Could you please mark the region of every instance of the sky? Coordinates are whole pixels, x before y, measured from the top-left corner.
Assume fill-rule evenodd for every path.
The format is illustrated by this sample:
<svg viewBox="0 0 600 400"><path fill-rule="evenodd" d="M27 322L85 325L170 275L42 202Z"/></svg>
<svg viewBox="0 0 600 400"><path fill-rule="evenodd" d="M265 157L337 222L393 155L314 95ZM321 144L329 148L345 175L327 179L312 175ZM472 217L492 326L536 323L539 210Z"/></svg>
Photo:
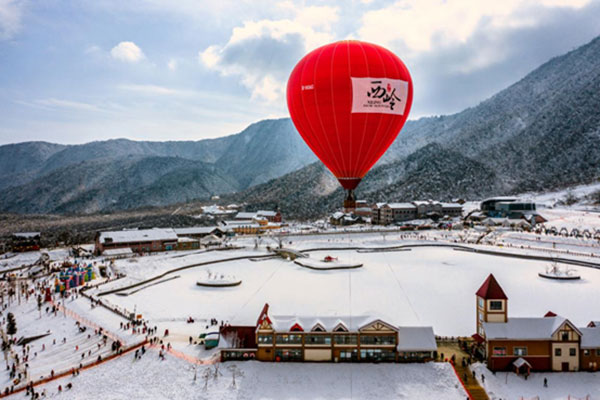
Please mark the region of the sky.
<svg viewBox="0 0 600 400"><path fill-rule="evenodd" d="M232 134L261 119L286 117L285 86L291 70L306 53L326 43L354 38L383 45L398 55L410 70L414 85L414 100L410 118L454 113L473 106L515 82L547 60L579 47L600 34L600 0L380 0L310 1L220 0L216 1L170 0L0 0L0 144L38 140L71 144L114 138L141 140L196 140Z"/></svg>

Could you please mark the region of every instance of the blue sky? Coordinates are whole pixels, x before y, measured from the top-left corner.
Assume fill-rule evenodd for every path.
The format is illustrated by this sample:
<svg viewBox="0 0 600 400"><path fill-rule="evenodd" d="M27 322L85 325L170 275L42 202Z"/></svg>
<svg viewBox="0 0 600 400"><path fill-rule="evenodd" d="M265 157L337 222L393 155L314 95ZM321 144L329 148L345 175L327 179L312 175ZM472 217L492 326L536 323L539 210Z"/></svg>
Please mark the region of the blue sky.
<svg viewBox="0 0 600 400"><path fill-rule="evenodd" d="M600 0L421 0L271 1L111 0L73 1L0 0L0 144L37 140L64 143L77 143L121 137L139 140L194 140L231 134L260 119L287 116L284 85L293 66L305 53L325 43L350 38L369 41L388 47L403 59L413 75L415 94L411 118L452 113L474 105L516 81L548 59L580 46L600 34Z"/></svg>

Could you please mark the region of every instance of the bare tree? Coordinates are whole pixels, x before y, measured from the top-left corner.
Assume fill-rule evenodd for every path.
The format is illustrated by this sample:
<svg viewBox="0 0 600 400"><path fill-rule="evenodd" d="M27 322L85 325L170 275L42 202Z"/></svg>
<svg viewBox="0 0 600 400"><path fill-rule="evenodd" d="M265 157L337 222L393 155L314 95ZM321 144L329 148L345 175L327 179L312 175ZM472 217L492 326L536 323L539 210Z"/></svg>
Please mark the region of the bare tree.
<svg viewBox="0 0 600 400"><path fill-rule="evenodd" d="M204 371L202 377L204 378L205 382L204 386L204 390L207 390L208 382L212 374L210 367L207 367Z"/></svg>
<svg viewBox="0 0 600 400"><path fill-rule="evenodd" d="M242 371L234 364L232 364L227 367L227 369L231 372L232 376L232 382L231 386L232 388L236 388L236 376L238 377L242 377L243 375L243 371Z"/></svg>

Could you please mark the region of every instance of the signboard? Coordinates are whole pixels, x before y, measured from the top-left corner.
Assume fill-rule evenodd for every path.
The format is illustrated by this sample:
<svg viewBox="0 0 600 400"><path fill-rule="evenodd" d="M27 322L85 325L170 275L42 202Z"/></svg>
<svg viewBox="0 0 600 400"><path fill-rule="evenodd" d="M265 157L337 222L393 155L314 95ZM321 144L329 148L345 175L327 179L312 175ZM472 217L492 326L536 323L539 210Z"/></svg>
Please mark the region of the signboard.
<svg viewBox="0 0 600 400"><path fill-rule="evenodd" d="M352 113L377 113L403 115L405 110L408 93L408 82L399 79L379 78L364 77L360 78L351 77L352 83Z"/></svg>

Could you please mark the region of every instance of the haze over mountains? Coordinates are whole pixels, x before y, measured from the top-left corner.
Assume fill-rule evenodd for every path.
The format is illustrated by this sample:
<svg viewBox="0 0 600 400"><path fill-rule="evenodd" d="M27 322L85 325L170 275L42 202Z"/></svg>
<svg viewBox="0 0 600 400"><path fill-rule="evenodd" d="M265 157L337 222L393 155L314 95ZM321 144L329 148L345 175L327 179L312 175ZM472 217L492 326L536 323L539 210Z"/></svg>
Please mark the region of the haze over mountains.
<svg viewBox="0 0 600 400"><path fill-rule="evenodd" d="M127 140L114 140L69 146L38 142L0 146L0 210L21 213L85 213L132 208L149 205L162 205L207 198L215 194L237 193L226 196L226 200L247 202L253 207L281 207L291 217L316 217L339 207L343 195L334 178L316 159L297 133L289 119L256 122L238 135L194 142L135 142ZM408 122L392 146L357 189L358 197L373 201L430 198L448 200L454 197L480 198L485 196L556 188L598 180L600 173L600 37L588 44L544 64L520 81L476 106L453 115L425 118Z"/></svg>
<svg viewBox="0 0 600 400"><path fill-rule="evenodd" d="M67 146L40 142L31 142L0 146L0 210L22 213L86 213L133 208L143 206L158 206L205 198L218 194L236 192L295 170L317 160L298 134L289 119L263 121L251 125L241 133L221 138L196 141L162 142L139 142L121 139Z"/></svg>

